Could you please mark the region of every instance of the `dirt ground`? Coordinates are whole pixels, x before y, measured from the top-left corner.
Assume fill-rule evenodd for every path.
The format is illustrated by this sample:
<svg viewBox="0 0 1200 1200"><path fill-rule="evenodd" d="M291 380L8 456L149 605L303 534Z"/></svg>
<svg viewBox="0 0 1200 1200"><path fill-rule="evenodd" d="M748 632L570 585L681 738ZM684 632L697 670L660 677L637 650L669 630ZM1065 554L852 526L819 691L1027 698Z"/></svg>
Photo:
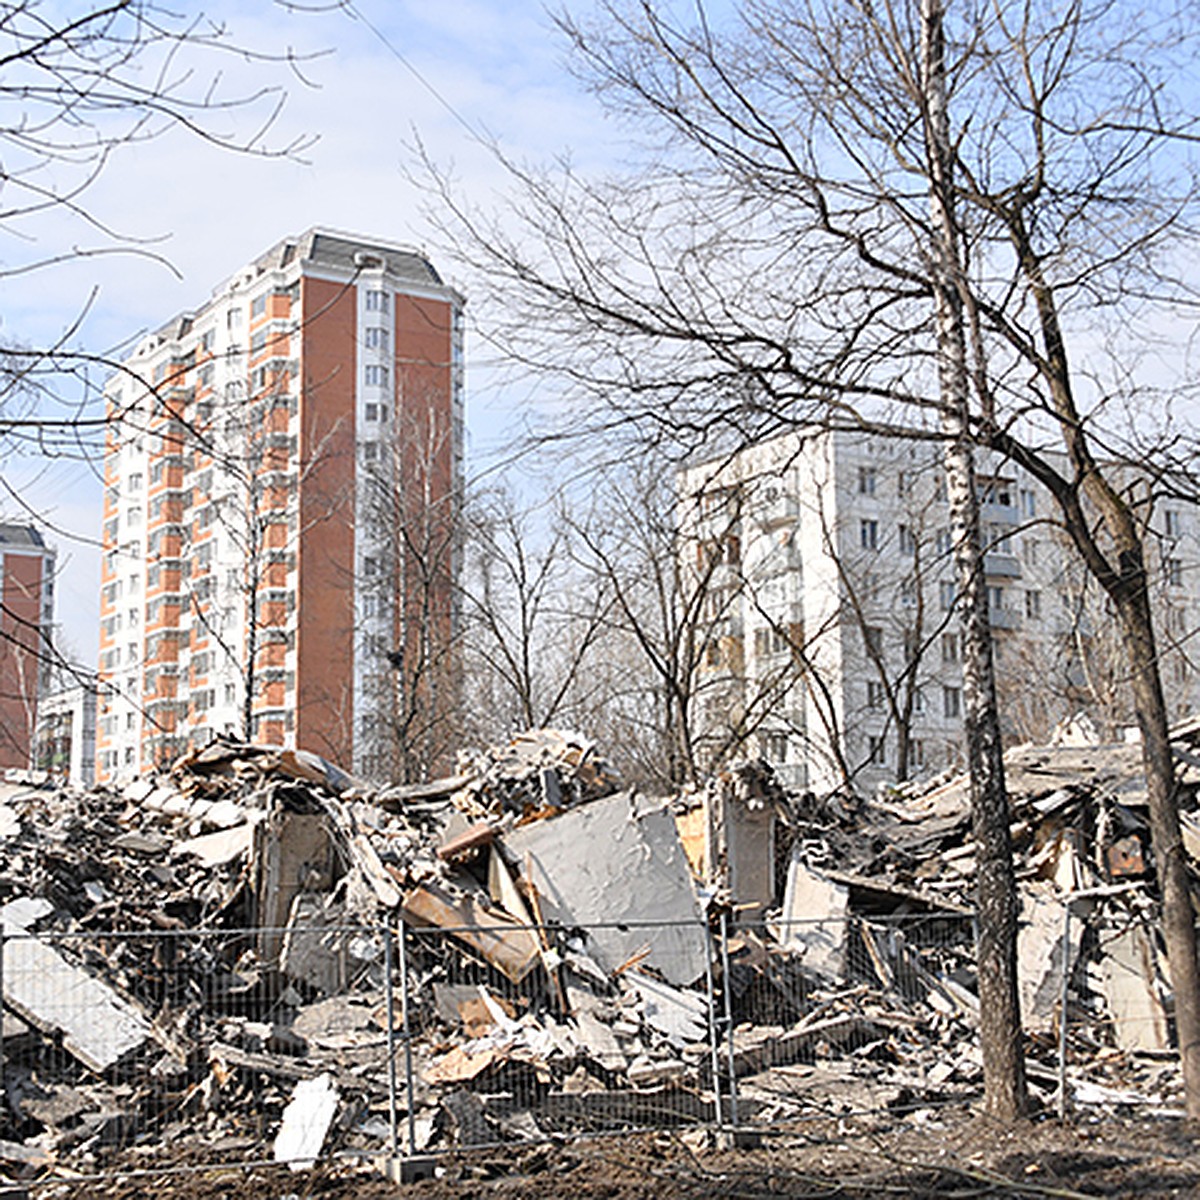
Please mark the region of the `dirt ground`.
<svg viewBox="0 0 1200 1200"><path fill-rule="evenodd" d="M436 1176L397 1187L365 1167L325 1166L299 1173L264 1167L32 1188L29 1200L225 1200L395 1200L525 1200L536 1197L566 1197L570 1200L694 1200L779 1197L855 1200L880 1197L1076 1197L1081 1196L1200 1197L1200 1134L1180 1120L1120 1118L1080 1119L1065 1125L1050 1119L1006 1127L963 1111L926 1112L900 1119L823 1121L771 1131L754 1145L722 1149L707 1132L653 1134L481 1151L439 1160Z"/></svg>

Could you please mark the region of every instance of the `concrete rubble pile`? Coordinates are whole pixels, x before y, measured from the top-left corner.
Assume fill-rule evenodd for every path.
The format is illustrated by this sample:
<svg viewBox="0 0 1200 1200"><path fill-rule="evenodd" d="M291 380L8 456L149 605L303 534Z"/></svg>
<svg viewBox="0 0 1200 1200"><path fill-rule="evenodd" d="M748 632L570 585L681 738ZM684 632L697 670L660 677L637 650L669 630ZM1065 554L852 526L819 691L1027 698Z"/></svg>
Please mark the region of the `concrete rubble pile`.
<svg viewBox="0 0 1200 1200"><path fill-rule="evenodd" d="M684 795L656 800L626 789L585 738L545 729L461 761L452 778L374 790L310 753L219 743L123 790L78 792L0 783L0 918L3 922L3 1107L0 1111L0 1180L100 1168L119 1153L149 1166L168 1144L177 1157L249 1154L269 1136L277 1159L300 1167L332 1149L377 1153L398 1141L419 1151L577 1131L711 1120L715 1113L762 1121L853 1108L906 1107L975 1095L979 1082L971 913L972 851L965 780L901 788L874 800L786 795L763 764L739 764ZM1057 1085L1056 1041L1066 957L1073 1100L1159 1106L1173 1102L1169 1014L1137 746L1061 746L1016 749L1007 756L1023 906L1022 989L1034 1092L1049 1102ZM1186 816L1189 852L1200 853L1200 817ZM1191 731L1180 743L1181 763L1198 762Z"/></svg>

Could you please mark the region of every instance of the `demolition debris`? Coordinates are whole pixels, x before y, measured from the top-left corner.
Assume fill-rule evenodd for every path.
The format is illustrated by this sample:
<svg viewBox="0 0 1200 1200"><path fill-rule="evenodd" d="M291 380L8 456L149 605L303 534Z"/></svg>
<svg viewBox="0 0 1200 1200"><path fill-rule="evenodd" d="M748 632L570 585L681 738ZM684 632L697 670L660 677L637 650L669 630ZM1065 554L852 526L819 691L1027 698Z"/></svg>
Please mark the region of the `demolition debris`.
<svg viewBox="0 0 1200 1200"><path fill-rule="evenodd" d="M332 1152L376 1156L661 1124L779 1122L802 1115L969 1100L980 1088L971 897L974 868L965 780L899 788L879 798L789 796L762 764L740 764L684 795L653 799L626 788L585 738L546 729L461 760L456 776L415 786L374 789L313 754L220 742L122 790L63 791L18 780L0 785L0 967L4 1001L0 1101L0 1184L155 1164L169 1145L176 1162L203 1162L211 1153L273 1158L299 1169ZM1062 745L1018 748L1006 756L1023 906L1019 953L1032 1086L1043 1101L1169 1110L1178 1091L1138 747ZM1193 729L1178 741L1190 854L1200 848Z"/></svg>

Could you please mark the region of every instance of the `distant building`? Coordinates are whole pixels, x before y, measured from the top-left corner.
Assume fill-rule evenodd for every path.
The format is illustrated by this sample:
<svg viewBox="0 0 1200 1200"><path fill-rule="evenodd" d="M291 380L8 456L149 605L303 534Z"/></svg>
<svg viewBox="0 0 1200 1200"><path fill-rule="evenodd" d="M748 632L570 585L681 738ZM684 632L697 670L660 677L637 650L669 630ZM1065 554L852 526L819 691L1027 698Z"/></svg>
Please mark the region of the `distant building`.
<svg viewBox="0 0 1200 1200"><path fill-rule="evenodd" d="M174 319L142 342L105 389L112 431L106 446L97 770L100 781L132 775L224 732L264 743L312 749L359 773L384 778L409 774L438 756L437 735L457 701L454 587L463 444L462 299L416 250L321 229L283 240L218 288L207 305Z"/></svg>
<svg viewBox="0 0 1200 1200"><path fill-rule="evenodd" d="M38 530L31 525L0 523L0 767L30 767L40 698L50 676L50 648L54 616L55 551L47 546Z"/></svg>
<svg viewBox="0 0 1200 1200"><path fill-rule="evenodd" d="M53 690L42 697L39 709L33 767L80 788L90 787L95 779L97 684L92 680Z"/></svg>
<svg viewBox="0 0 1200 1200"><path fill-rule="evenodd" d="M770 760L791 786L826 790L850 780L859 789L963 764L961 634L940 448L935 442L841 431L797 431L680 473L681 565L693 588L704 588L700 637L705 640L692 720L695 741L710 758L750 752ZM1103 597L1056 525L1057 511L1049 494L1022 469L981 452L977 464L987 588L1003 720L1009 740L1044 740L1058 721L1085 711L1105 737L1117 737L1132 718L1119 634ZM1200 527L1194 507L1165 499L1148 515L1147 542L1161 666L1173 720L1200 711L1200 676L1190 639L1200 623Z"/></svg>

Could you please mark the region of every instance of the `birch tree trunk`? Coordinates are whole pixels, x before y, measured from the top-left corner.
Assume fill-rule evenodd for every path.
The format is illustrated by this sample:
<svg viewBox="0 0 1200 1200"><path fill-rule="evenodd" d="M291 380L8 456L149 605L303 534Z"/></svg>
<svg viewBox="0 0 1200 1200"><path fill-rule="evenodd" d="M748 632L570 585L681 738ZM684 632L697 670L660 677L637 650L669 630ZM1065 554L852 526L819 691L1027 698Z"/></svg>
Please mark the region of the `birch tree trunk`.
<svg viewBox="0 0 1200 1200"><path fill-rule="evenodd" d="M977 965L986 1111L997 1118L1010 1120L1024 1113L1027 1101L1017 981L1017 904L984 572L978 498L969 425L969 379L963 307L959 283L959 252L953 205L944 54L943 10L941 0L921 0L921 47L927 159L933 234L932 261L944 454L956 571L964 629L963 662L963 701L977 867Z"/></svg>

